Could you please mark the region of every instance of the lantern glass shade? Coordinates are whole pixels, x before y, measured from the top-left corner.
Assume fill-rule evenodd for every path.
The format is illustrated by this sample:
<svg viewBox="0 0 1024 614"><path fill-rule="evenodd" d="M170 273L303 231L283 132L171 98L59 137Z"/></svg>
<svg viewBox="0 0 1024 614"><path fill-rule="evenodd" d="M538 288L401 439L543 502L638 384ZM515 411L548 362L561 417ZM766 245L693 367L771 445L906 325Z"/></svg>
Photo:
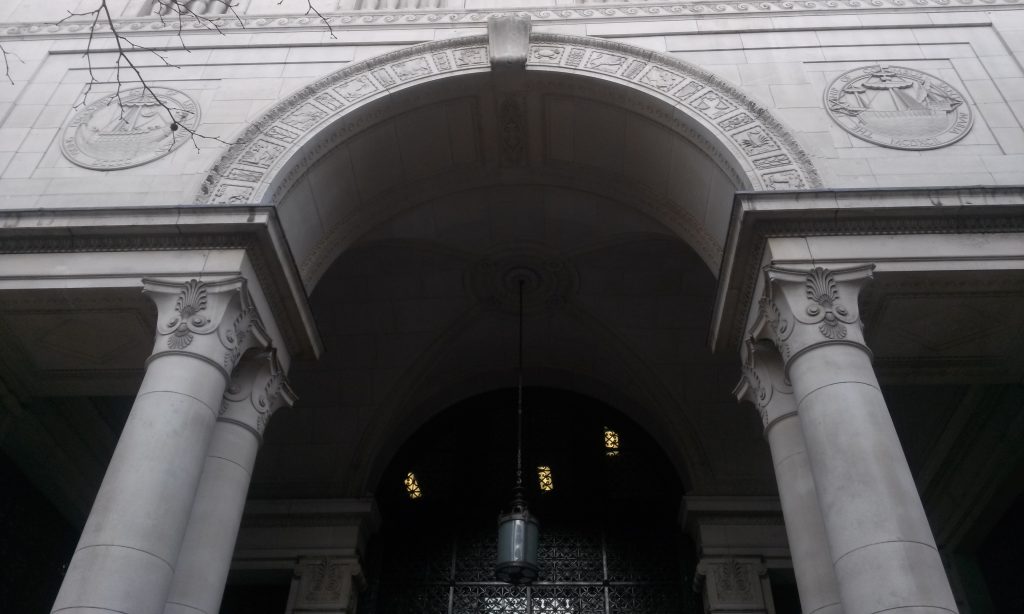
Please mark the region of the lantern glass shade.
<svg viewBox="0 0 1024 614"><path fill-rule="evenodd" d="M496 575L499 580L513 584L528 584L537 578L538 573L539 521L524 509L501 515L498 520L498 534Z"/></svg>

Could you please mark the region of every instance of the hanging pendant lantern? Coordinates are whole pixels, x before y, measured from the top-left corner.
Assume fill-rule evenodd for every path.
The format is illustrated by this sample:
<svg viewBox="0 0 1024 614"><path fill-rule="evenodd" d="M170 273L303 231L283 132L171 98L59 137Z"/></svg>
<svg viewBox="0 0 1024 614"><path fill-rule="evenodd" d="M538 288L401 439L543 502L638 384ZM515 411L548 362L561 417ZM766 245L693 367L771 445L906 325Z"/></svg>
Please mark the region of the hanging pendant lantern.
<svg viewBox="0 0 1024 614"><path fill-rule="evenodd" d="M539 539L539 521L529 513L522 495L521 489L517 489L511 511L498 517L498 538L496 575L499 580L513 584L528 584L537 578L539 568L538 561Z"/></svg>
<svg viewBox="0 0 1024 614"><path fill-rule="evenodd" d="M519 346L516 425L517 431L516 467L515 486L513 490L513 498L510 511L499 516L498 529L497 558L495 572L498 580L518 585L528 584L537 578L539 570L538 560L539 546L539 521L529 513L525 499L523 481L523 406L522 402L523 380L523 294L524 280L519 279Z"/></svg>

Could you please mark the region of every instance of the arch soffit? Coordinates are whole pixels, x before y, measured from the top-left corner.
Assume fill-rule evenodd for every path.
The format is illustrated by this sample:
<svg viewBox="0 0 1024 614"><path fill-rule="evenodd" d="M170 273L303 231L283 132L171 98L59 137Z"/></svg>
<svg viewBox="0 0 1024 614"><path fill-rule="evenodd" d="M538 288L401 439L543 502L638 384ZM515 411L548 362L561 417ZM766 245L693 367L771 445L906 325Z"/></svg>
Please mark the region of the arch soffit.
<svg viewBox="0 0 1024 614"><path fill-rule="evenodd" d="M211 168L194 201L201 204L276 204L319 158L353 135L386 116L387 108L361 114L354 122L339 121L348 114L403 88L452 76L491 71L487 35L449 39L412 46L341 69L318 80L284 99L253 123ZM748 189L800 189L821 187L821 181L808 155L785 127L766 108L714 74L679 59L629 45L588 37L532 32L526 66L528 71L569 74L617 83L666 104L690 122L665 116L666 122L717 160L722 168L742 167L742 187Z"/></svg>

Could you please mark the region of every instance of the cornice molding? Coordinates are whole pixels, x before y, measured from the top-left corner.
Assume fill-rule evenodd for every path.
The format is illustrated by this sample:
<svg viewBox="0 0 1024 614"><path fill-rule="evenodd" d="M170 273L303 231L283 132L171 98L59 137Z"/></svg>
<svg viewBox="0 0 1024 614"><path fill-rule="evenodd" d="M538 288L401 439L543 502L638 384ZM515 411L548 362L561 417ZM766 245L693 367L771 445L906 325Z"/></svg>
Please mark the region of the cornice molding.
<svg viewBox="0 0 1024 614"><path fill-rule="evenodd" d="M14 210L0 213L0 254L120 252L144 252L185 250L244 249L255 274L256 280L270 307L270 313L284 337L288 351L293 356L318 356L323 348L297 271L273 208L269 207L183 207L29 210Z"/></svg>
<svg viewBox="0 0 1024 614"><path fill-rule="evenodd" d="M933 235L984 234L1024 232L1024 186L1002 186L998 187L839 190L745 193L737 194L719 277L719 284L709 341L714 351L738 351L745 336L748 309L755 308L755 293L768 240L772 238L828 236ZM858 255L861 262L872 262L872 253Z"/></svg>
<svg viewBox="0 0 1024 614"><path fill-rule="evenodd" d="M687 2L648 2L596 4L513 10L431 10L359 11L326 14L325 18L332 28L401 27L485 25L487 18L511 14L529 16L534 22L594 22L620 20L653 20L671 16L693 18L754 15L759 14L777 15L833 12L840 13L914 11L918 10L943 11L1012 9L1024 6L1020 0L824 0L706 1L696 0ZM223 32L239 31L304 29L324 27L319 17L302 14L285 15L242 15L238 20L228 15L213 20ZM87 36L90 22L69 20L59 24L48 22L11 23L0 25L0 38L63 36ZM116 19L115 26L123 32L133 34L177 32L177 20L161 20L156 17ZM215 32L206 25L184 22L181 29L190 33ZM109 26L97 25L96 35L110 35Z"/></svg>

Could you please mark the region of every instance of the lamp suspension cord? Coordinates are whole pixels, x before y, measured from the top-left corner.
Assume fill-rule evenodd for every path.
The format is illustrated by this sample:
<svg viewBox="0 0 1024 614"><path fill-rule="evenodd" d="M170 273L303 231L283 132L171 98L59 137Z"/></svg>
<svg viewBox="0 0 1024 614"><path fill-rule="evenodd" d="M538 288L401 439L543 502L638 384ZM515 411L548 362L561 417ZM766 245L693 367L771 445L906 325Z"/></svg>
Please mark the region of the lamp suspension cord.
<svg viewBox="0 0 1024 614"><path fill-rule="evenodd" d="M516 485L517 491L521 492L523 484L523 406L522 402L523 396L523 295L525 280L520 278L518 286L519 292L519 315L518 338L517 399L517 448L516 471Z"/></svg>

